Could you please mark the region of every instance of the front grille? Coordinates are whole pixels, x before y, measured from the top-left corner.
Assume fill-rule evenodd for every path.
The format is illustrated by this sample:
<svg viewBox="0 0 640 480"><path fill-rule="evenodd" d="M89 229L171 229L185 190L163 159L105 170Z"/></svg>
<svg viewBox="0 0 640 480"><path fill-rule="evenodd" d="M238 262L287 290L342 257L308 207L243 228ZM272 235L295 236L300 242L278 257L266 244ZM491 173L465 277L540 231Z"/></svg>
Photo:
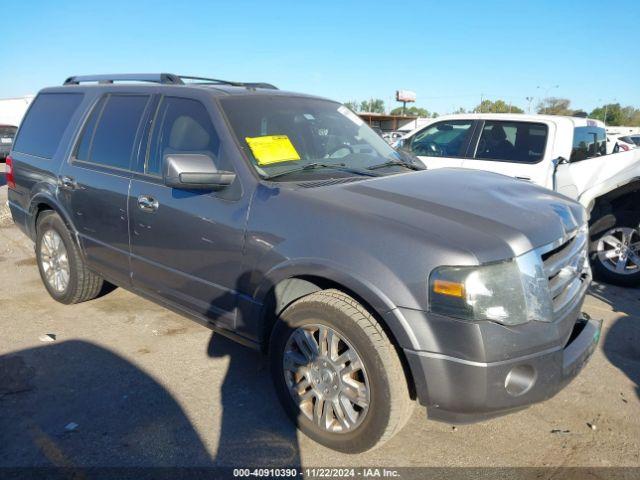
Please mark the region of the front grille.
<svg viewBox="0 0 640 480"><path fill-rule="evenodd" d="M590 281L591 275L588 259L588 229L584 227L575 231L558 246L551 249L541 255L545 274L548 280L549 289L553 308L554 318L558 319L566 311L574 306L579 297L585 283Z"/></svg>

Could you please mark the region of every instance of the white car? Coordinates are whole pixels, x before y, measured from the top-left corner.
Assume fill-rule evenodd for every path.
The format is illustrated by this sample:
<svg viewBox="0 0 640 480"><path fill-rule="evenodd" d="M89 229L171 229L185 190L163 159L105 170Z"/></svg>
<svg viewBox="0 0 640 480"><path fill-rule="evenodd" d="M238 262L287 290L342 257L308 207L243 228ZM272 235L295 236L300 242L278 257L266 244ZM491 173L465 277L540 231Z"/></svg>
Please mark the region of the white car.
<svg viewBox="0 0 640 480"><path fill-rule="evenodd" d="M621 136L617 138L617 142L619 146L620 150L625 151L632 150L630 149L638 148L638 146L634 140L631 136Z"/></svg>
<svg viewBox="0 0 640 480"><path fill-rule="evenodd" d="M586 118L519 114L461 114L440 117L404 136L397 145L417 156L428 168L457 167L492 171L550 188L579 201L590 212L591 257L594 271L601 280L624 285L640 285L640 148L612 153L607 147L605 127L601 121Z"/></svg>

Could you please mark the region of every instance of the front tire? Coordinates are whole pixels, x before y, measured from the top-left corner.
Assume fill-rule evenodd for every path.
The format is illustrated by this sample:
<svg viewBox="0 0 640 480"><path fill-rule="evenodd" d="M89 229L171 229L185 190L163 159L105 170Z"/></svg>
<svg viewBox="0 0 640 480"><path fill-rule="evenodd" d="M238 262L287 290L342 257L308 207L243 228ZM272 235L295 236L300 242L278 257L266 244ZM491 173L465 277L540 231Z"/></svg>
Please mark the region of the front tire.
<svg viewBox="0 0 640 480"><path fill-rule="evenodd" d="M621 211L614 214L614 225L599 233L591 238L591 261L595 278L608 283L627 287L640 285L640 213L631 211Z"/></svg>
<svg viewBox="0 0 640 480"><path fill-rule="evenodd" d="M64 304L71 304L83 302L97 297L102 289L104 282L102 278L88 269L83 260L79 250L63 220L56 212L46 211L39 215L36 228L36 252L37 262L41 278L49 294L57 301Z"/></svg>
<svg viewBox="0 0 640 480"><path fill-rule="evenodd" d="M287 413L301 431L314 440L332 449L347 453L358 453L378 447L395 435L405 424L413 409L406 377L398 355L386 334L372 315L353 298L334 289L314 293L298 300L285 309L275 326L270 343L271 369L277 393Z"/></svg>

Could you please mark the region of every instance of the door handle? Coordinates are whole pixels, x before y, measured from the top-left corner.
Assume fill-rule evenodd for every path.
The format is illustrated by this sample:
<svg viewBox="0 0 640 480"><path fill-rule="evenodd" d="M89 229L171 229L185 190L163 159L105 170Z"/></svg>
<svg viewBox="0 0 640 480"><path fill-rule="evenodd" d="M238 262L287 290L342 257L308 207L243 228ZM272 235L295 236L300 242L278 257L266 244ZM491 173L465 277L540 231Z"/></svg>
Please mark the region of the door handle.
<svg viewBox="0 0 640 480"><path fill-rule="evenodd" d="M61 176L60 178L59 176L60 185L61 187L66 189L68 190L72 190L76 189L78 185L77 184L73 177L67 176Z"/></svg>
<svg viewBox="0 0 640 480"><path fill-rule="evenodd" d="M159 207L159 202L152 197L148 195L140 195L137 200L138 206L140 210L150 213L157 211Z"/></svg>

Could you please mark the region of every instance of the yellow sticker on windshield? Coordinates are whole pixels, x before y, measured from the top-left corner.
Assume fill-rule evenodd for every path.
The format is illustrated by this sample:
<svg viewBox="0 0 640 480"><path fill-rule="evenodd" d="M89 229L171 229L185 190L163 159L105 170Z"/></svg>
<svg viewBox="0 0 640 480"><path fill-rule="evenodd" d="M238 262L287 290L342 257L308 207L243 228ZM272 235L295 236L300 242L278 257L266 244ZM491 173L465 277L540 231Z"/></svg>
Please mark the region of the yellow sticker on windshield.
<svg viewBox="0 0 640 480"><path fill-rule="evenodd" d="M298 153L287 135L267 135L269 136L251 137L246 137L245 139L258 163L260 166L289 161L294 161L301 160Z"/></svg>

